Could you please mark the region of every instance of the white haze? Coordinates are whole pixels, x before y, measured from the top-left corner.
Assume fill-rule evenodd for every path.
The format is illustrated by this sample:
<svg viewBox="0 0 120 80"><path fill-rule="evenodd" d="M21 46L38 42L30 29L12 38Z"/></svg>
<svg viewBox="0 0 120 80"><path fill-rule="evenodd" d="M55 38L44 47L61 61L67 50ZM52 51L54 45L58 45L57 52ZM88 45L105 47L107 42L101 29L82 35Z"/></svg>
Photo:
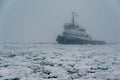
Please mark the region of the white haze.
<svg viewBox="0 0 120 80"><path fill-rule="evenodd" d="M104 40L108 42L119 43L120 43L120 36L119 38L120 30L120 9L119 11L120 5L120 1L118 0L1 0L0 7L0 40L7 41L23 41L30 42L28 41L37 42L55 42L55 40L58 34L61 34L63 30L63 26L65 22L69 22L71 18L71 12L74 10L79 15L77 19L77 22L81 25L86 28L88 33L91 35L92 35L93 39L102 40Z"/></svg>

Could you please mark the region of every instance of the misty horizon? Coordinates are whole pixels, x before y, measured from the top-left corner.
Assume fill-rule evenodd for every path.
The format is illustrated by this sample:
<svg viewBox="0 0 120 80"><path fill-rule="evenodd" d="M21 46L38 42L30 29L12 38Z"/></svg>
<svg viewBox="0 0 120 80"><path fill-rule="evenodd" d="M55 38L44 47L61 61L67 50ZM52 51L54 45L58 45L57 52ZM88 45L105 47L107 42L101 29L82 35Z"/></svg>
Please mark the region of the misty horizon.
<svg viewBox="0 0 120 80"><path fill-rule="evenodd" d="M119 38L120 30L120 9L119 11L120 5L119 7L120 1L118 0L105 0L107 1L88 0L82 1L84 0L66 0L62 1L54 0L48 1L50 0L43 1L45 0L34 0L36 1L30 0L5 0L1 0L0 3L0 39L1 41L16 42L16 41L31 42L56 43L56 39L57 35L62 34L64 24L71 21L72 13L72 11L75 11L78 16L76 19L76 22L80 25L81 25L85 28L86 28L88 34L90 34L94 40L103 40L110 43L120 43L120 36Z"/></svg>

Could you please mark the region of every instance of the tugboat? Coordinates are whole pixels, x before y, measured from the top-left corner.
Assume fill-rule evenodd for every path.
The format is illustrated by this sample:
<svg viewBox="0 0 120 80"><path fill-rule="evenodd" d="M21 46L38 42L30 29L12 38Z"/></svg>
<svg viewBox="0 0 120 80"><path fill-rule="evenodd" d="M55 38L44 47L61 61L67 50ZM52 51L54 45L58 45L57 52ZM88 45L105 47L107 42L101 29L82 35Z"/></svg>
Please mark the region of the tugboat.
<svg viewBox="0 0 120 80"><path fill-rule="evenodd" d="M77 17L77 16L74 11L72 14L72 21L69 23L64 24L64 30L62 34L63 35L58 35L56 39L57 43L60 44L82 44L80 45L85 44L90 44L94 45L101 44L106 44L106 42L105 41L101 41L93 40L91 36L90 35L86 33L86 29L81 26L80 26L76 23L75 22L75 17Z"/></svg>

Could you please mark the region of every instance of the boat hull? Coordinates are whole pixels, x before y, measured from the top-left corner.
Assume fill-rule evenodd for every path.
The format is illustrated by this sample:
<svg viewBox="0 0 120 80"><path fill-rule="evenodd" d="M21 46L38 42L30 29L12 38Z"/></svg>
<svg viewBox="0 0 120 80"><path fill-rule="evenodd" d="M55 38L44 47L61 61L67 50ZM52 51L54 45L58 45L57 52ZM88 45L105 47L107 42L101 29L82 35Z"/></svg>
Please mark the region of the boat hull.
<svg viewBox="0 0 120 80"><path fill-rule="evenodd" d="M56 40L58 44L90 44L94 45L101 44L99 45L106 44L106 43L107 42L103 41L89 40L79 39L74 37L70 37L64 36L58 35L60 36L57 36Z"/></svg>

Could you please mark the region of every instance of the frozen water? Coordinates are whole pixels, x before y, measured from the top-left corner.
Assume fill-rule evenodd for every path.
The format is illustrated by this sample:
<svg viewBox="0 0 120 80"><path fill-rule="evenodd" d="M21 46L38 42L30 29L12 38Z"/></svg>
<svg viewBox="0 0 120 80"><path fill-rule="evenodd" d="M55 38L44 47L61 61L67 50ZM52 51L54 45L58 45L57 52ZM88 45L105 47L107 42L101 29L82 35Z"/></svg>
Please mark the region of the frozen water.
<svg viewBox="0 0 120 80"><path fill-rule="evenodd" d="M67 45L49 44L28 44L24 45L16 44L5 44L0 46L0 80L120 80L120 45Z"/></svg>

